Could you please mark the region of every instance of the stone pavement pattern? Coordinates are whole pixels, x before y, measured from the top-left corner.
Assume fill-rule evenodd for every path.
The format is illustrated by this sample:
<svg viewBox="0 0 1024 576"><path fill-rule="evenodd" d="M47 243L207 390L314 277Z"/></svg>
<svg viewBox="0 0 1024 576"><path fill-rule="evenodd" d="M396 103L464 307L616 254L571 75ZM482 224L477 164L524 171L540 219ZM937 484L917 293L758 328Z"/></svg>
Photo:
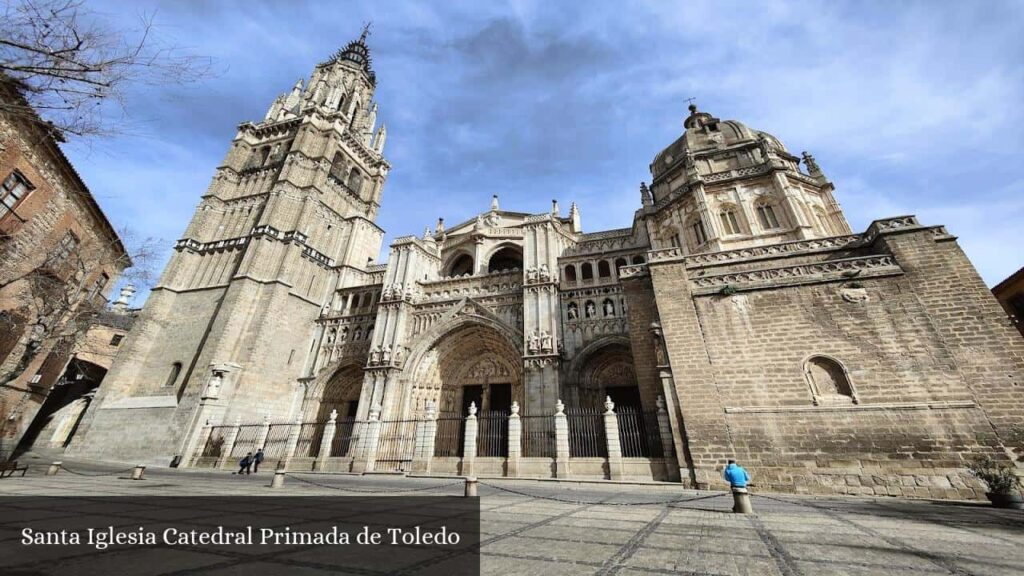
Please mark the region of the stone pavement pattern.
<svg viewBox="0 0 1024 576"><path fill-rule="evenodd" d="M895 574L918 575L1016 575L1024 573L1024 512L999 510L976 504L887 499L821 498L785 495L754 495L755 516L729 514L731 499L727 494L679 490L677 486L482 480L480 487L482 516L480 553L483 574L602 574L767 575ZM101 496L136 495L169 496L273 496L363 495L367 498L403 494L461 495L462 485L453 479L301 474L289 478L281 490L268 489L271 472L241 478L225 472L149 470L145 481L133 481L114 467L68 463L69 470L52 477L41 477L43 466L37 464L28 477L0 480L0 496L58 495ZM314 575L338 573L316 562L293 566L295 573ZM16 539L17 533L0 518L0 540ZM212 574L198 558L195 568L175 574ZM173 573L149 564L141 574ZM381 575L369 564L351 573ZM0 572L11 563L0 557ZM242 563L236 573L246 573Z"/></svg>

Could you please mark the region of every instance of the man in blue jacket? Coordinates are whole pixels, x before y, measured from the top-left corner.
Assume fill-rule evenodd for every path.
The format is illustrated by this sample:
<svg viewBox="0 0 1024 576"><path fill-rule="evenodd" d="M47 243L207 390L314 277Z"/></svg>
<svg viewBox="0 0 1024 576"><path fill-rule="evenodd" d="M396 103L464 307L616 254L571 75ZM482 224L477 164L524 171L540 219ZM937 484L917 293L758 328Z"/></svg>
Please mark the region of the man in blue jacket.
<svg viewBox="0 0 1024 576"><path fill-rule="evenodd" d="M724 471L724 479L728 481L733 488L745 488L750 480L750 476L745 469L737 464L734 460L730 459Z"/></svg>

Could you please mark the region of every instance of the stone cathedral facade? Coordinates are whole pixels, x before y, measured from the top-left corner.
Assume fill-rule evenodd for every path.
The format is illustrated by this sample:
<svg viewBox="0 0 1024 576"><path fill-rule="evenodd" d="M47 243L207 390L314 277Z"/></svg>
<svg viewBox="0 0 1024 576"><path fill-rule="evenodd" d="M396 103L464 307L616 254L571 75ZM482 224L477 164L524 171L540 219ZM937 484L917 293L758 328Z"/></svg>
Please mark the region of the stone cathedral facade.
<svg viewBox="0 0 1024 576"><path fill-rule="evenodd" d="M655 156L630 228L585 233L578 206L537 205L531 213L504 210L496 197L474 218L393 240L386 263L374 263L385 233L375 223L390 165L383 155L387 130L377 123L376 80L363 34L273 102L263 120L243 123L89 411L70 451L114 460L195 463L212 426L266 422L415 421L427 415L466 415L471 404L483 414L517 409L524 416L606 409L666 414L663 453L637 459L624 475L674 480L700 487L721 487L720 470L727 457L741 460L764 488L794 491L975 497L978 487L964 471L964 460L978 454L1014 459L1007 441L1012 425L1024 422L1023 343L950 233L907 216L876 220L864 231L851 231L830 182L809 154L797 157L772 135L691 107L680 137ZM553 455L517 469L521 476L607 476L608 464ZM361 469L354 446L329 468ZM434 471L460 472L457 463Z"/></svg>

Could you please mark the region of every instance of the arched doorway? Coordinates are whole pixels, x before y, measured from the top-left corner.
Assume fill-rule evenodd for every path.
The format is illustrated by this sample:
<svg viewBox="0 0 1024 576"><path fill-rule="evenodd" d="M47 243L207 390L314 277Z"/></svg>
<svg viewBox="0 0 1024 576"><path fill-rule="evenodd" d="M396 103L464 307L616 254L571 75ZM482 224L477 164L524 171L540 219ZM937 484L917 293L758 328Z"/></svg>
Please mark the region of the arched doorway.
<svg viewBox="0 0 1024 576"><path fill-rule="evenodd" d="M89 407L107 370L101 366L76 358L72 358L61 377L57 381L40 408L16 449L15 454L26 452L34 447L63 449L71 442L86 411Z"/></svg>
<svg viewBox="0 0 1024 576"><path fill-rule="evenodd" d="M616 410L623 409L641 410L642 402L634 368L631 350L625 343L613 342L599 347L584 356L578 372L577 392L580 408L597 409L602 407L606 397L610 397L616 406Z"/></svg>
<svg viewBox="0 0 1024 576"><path fill-rule="evenodd" d="M315 422L323 422L328 420L332 411L336 409L338 419L355 419L362 387L363 371L358 364L350 364L337 369L324 386L316 412Z"/></svg>

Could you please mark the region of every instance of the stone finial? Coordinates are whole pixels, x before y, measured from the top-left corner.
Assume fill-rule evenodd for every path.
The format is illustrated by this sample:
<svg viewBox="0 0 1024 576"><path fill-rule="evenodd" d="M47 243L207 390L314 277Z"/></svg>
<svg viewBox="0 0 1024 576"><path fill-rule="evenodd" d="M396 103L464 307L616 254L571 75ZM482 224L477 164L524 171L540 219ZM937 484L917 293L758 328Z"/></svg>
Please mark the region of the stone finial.
<svg viewBox="0 0 1024 576"><path fill-rule="evenodd" d="M517 401L513 401L510 408L510 411L512 415L519 415L520 409L519 403Z"/></svg>
<svg viewBox="0 0 1024 576"><path fill-rule="evenodd" d="M559 216L560 212L559 204L557 199L552 199L552 206L551 213L556 216Z"/></svg>
<svg viewBox="0 0 1024 576"><path fill-rule="evenodd" d="M425 226L422 239L425 241L430 240L432 240L432 235L430 231L429 226Z"/></svg>
<svg viewBox="0 0 1024 576"><path fill-rule="evenodd" d="M642 205L647 206L653 204L653 199L649 189L645 182L641 182L640 189Z"/></svg>
<svg viewBox="0 0 1024 576"><path fill-rule="evenodd" d="M606 396L606 399L604 403L604 406L606 410L606 414L609 413L614 413L615 403L611 400L610 396Z"/></svg>
<svg viewBox="0 0 1024 576"><path fill-rule="evenodd" d="M563 414L564 414L564 411L565 407L561 399L557 399L555 407L556 413L556 415Z"/></svg>
<svg viewBox="0 0 1024 576"><path fill-rule="evenodd" d="M111 306L114 311L120 313L125 313L129 308L131 299L136 291L136 288L131 284L127 284L121 288L119 297Z"/></svg>
<svg viewBox="0 0 1024 576"><path fill-rule="evenodd" d="M802 157L807 168L808 172L811 176L816 176L822 174L819 166L812 155L808 151L802 152Z"/></svg>
<svg viewBox="0 0 1024 576"><path fill-rule="evenodd" d="M659 412L664 412L666 409L666 404L665 400L662 395L658 395L656 401L657 408Z"/></svg>
<svg viewBox="0 0 1024 576"><path fill-rule="evenodd" d="M475 403L475 401L472 401L468 409L469 416L474 417L476 416L477 412L477 407Z"/></svg>
<svg viewBox="0 0 1024 576"><path fill-rule="evenodd" d="M499 210L498 194L493 194L490 206L490 210L495 211Z"/></svg>
<svg viewBox="0 0 1024 576"><path fill-rule="evenodd" d="M444 232L445 230L444 222L444 218L439 217L436 224L435 233L440 234Z"/></svg>
<svg viewBox="0 0 1024 576"><path fill-rule="evenodd" d="M332 410L329 416L329 422L332 423L336 423L338 413L336 409L332 409Z"/></svg>

